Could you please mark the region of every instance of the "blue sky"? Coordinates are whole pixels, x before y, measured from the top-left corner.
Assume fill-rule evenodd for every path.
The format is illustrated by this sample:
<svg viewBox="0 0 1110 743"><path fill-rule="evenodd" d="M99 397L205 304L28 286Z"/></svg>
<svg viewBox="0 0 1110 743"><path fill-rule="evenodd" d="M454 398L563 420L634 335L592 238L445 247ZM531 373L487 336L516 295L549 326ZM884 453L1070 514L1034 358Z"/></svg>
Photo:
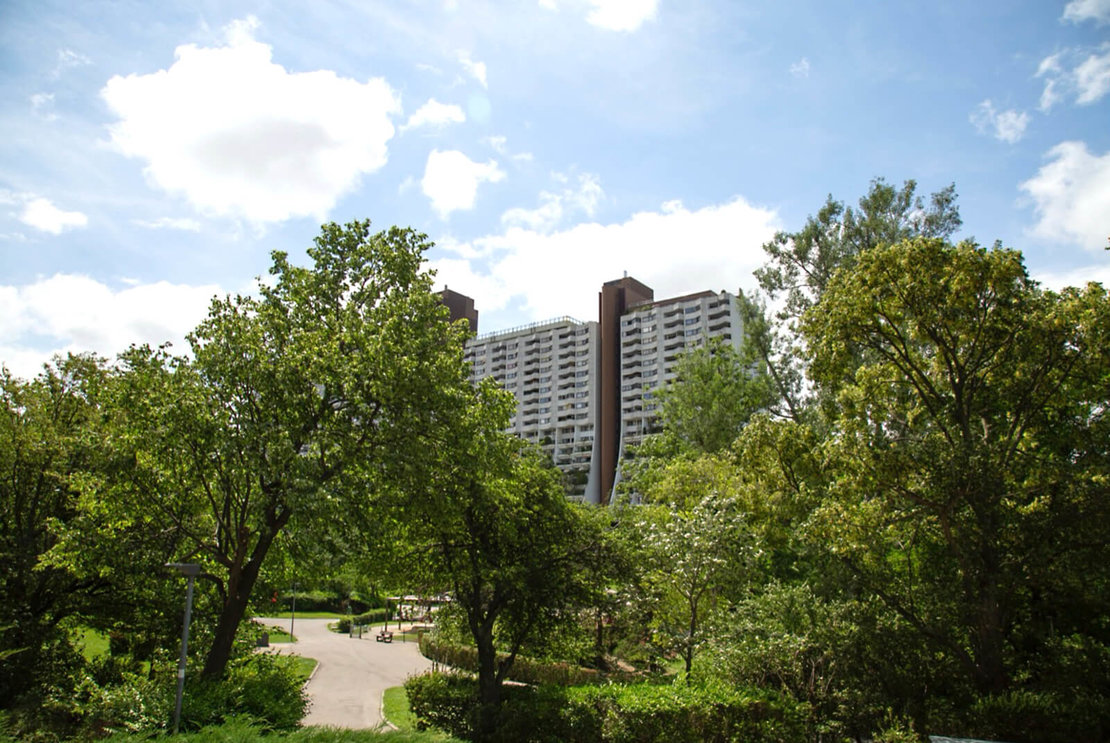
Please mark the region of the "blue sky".
<svg viewBox="0 0 1110 743"><path fill-rule="evenodd" d="M0 362L17 374L31 376L52 353L89 350L110 356L134 342L181 342L217 293L250 291L278 248L300 260L322 222L372 218L378 227L411 224L438 243L429 256L440 283L476 298L484 332L565 314L593 320L599 285L626 272L654 287L658 296L753 286L751 271L765 259L760 246L778 229L796 229L830 195L854 203L876 176L897 184L912 177L926 194L955 182L967 237L1021 249L1034 276L1050 286L1110 278L1110 0L934 2L571 0L376 2L12 2L0 6Z"/></svg>

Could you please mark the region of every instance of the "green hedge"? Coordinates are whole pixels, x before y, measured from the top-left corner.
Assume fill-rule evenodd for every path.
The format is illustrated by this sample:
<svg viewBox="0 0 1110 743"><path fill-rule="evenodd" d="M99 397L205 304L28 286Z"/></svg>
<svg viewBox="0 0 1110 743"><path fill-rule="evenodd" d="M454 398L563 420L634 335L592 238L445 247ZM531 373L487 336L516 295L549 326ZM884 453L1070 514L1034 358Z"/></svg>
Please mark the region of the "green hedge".
<svg viewBox="0 0 1110 743"><path fill-rule="evenodd" d="M369 610L363 613L349 617L345 617L336 621L336 631L342 633L349 633L351 626L367 625L385 622L389 617L389 611L385 608L378 608Z"/></svg>
<svg viewBox="0 0 1110 743"><path fill-rule="evenodd" d="M580 685L606 683L616 681L629 683L641 680L640 675L627 673L602 673L596 670L565 663L544 662L521 656L516 656L507 679L521 683L537 685L547 684L568 685ZM473 647L439 642L426 635L420 639L420 652L430 660L460 670L478 672L477 650ZM498 661L506 658L506 654L498 654Z"/></svg>
<svg viewBox="0 0 1110 743"><path fill-rule="evenodd" d="M495 741L530 743L648 743L659 741L682 743L791 743L805 738L806 705L770 692L749 689L684 684L664 685L641 683L579 686L503 687L503 703L499 712ZM405 684L411 708L422 727L435 727L465 740L473 740L479 705L476 679L465 676L439 673L410 678Z"/></svg>
<svg viewBox="0 0 1110 743"><path fill-rule="evenodd" d="M278 608L282 611L288 612L292 610L295 596L295 604L297 612L326 612L343 613L350 609L355 612L366 612L375 608L382 608L385 600L375 596L365 596L355 593L346 596L336 593L324 591L298 591L279 594Z"/></svg>

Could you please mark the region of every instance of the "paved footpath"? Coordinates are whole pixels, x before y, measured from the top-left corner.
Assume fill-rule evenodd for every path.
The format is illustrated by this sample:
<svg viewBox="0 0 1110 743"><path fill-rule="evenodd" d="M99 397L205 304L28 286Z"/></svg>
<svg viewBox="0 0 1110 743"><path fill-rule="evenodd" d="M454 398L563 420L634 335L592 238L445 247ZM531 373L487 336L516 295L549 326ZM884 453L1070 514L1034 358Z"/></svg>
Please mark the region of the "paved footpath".
<svg viewBox="0 0 1110 743"><path fill-rule="evenodd" d="M326 625L336 620L296 618L294 627L297 643L272 645L276 652L300 655L317 659L318 665L306 687L312 703L303 724L355 729L374 728L383 724L381 713L382 696L385 689L402 684L410 676L431 670L432 663L421 655L415 642L382 643L375 641L376 630L364 632L363 639L329 631ZM264 626L278 626L288 631L290 619L256 618Z"/></svg>

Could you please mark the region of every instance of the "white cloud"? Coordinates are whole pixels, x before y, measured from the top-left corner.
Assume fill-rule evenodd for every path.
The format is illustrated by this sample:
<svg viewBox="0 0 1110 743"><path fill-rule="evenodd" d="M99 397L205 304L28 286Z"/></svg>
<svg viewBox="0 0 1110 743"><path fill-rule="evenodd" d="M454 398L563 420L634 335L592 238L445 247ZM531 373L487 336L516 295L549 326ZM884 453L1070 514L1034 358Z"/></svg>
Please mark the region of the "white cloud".
<svg viewBox="0 0 1110 743"><path fill-rule="evenodd" d="M458 54L458 60L466 72L481 84L484 88L488 88L487 75L487 69L485 63L473 61L470 57L468 52L461 50Z"/></svg>
<svg viewBox="0 0 1110 743"><path fill-rule="evenodd" d="M591 8L587 15L586 20L592 25L609 30L627 32L635 31L647 21L653 19L656 15L658 7L658 0L587 0L587 4Z"/></svg>
<svg viewBox="0 0 1110 743"><path fill-rule="evenodd" d="M503 156L519 162L530 162L534 160L534 155L529 152L510 153L507 143L507 138L502 135L493 135L483 139L482 142L490 146L494 151Z"/></svg>
<svg viewBox="0 0 1110 743"><path fill-rule="evenodd" d="M1089 19L1097 21L1100 25L1104 23L1110 23L1110 0L1071 0L1064 9L1063 19L1076 23Z"/></svg>
<svg viewBox="0 0 1110 743"><path fill-rule="evenodd" d="M1089 152L1084 142L1067 141L1054 146L1046 155L1047 161L1034 177L1022 183L1019 187L1032 198L1038 219L1031 231L1047 241L1072 243L1093 251L1100 251L1106 246L1110 228L1110 152L1100 156Z"/></svg>
<svg viewBox="0 0 1110 743"><path fill-rule="evenodd" d="M480 312L496 312L515 300L521 302L528 320L541 320L567 313L583 320L596 319L598 290L603 282L621 277L625 271L652 287L660 298L706 289L735 291L741 285L752 286L751 272L765 261L762 246L780 226L774 211L752 206L740 196L725 203L692 210L675 201L662 205L658 211L639 212L620 224L583 223L562 231L547 233L518 226L460 245L441 242L438 247L453 256L432 262L443 282L475 298Z"/></svg>
<svg viewBox="0 0 1110 743"><path fill-rule="evenodd" d="M51 93L40 93L31 94L30 101L33 112L47 121L52 121L58 118L56 114L51 110L53 108L55 96Z"/></svg>
<svg viewBox="0 0 1110 743"><path fill-rule="evenodd" d="M540 206L534 209L513 208L507 211L501 217L502 224L508 228L517 227L542 232L547 232L553 229L569 214L580 212L589 217L593 217L598 203L604 195L597 176L590 174L580 174L574 184L570 184L570 178L556 173L555 180L564 186L559 193L544 191L539 194Z"/></svg>
<svg viewBox="0 0 1110 743"><path fill-rule="evenodd" d="M1057 53L1043 59L1037 70L1036 77L1046 79L1045 86L1039 101L1039 110L1047 112L1062 99L1062 95L1058 89L1058 81L1063 72L1060 60L1062 53Z"/></svg>
<svg viewBox="0 0 1110 743"><path fill-rule="evenodd" d="M204 49L191 44L177 47L173 66L148 75L114 76L100 93L119 120L109 128L113 145L124 155L144 160L146 177L155 186L183 197L203 214L245 219L258 225L303 216L324 219L338 199L355 188L361 175L379 170L387 160L387 143L395 131L390 116L400 112L399 98L383 79L368 79L364 84L326 70L293 74L272 61L271 47L252 38L258 22L249 17L226 28L227 46Z"/></svg>
<svg viewBox="0 0 1110 743"><path fill-rule="evenodd" d="M807 58L803 57L801 60L791 65L789 69L791 75L798 78L808 78L810 70L810 64Z"/></svg>
<svg viewBox="0 0 1110 743"><path fill-rule="evenodd" d="M1063 63L1063 59L1067 57L1074 61L1082 54L1079 50L1072 49L1057 53L1046 58L1040 63L1036 76L1045 79L1045 86L1040 99L1040 110L1047 111L1070 94L1078 105L1088 105L1096 102L1110 93L1110 42L1103 44L1098 51L1090 52L1084 60L1077 63L1069 70Z"/></svg>
<svg viewBox="0 0 1110 743"><path fill-rule="evenodd" d="M433 97L413 113L402 127L403 130L421 126L442 126L452 123L465 123L466 117L461 107L451 104L438 103Z"/></svg>
<svg viewBox="0 0 1110 743"><path fill-rule="evenodd" d="M424 175L421 182L423 192L431 200L433 207L441 217L446 218L452 211L472 209L475 204L478 186L484 182L494 183L502 180L506 175L493 160L483 163L473 161L459 151L445 151L433 150L428 156Z"/></svg>
<svg viewBox="0 0 1110 743"><path fill-rule="evenodd" d="M195 232L199 232L201 228L200 223L194 219L182 218L163 217L153 220L135 220L132 222L138 226L150 229L168 229Z"/></svg>
<svg viewBox="0 0 1110 743"><path fill-rule="evenodd" d="M57 62L55 68L52 73L52 77L58 77L67 69L90 65L92 62L90 58L82 54L69 49L59 49L57 55Z"/></svg>
<svg viewBox="0 0 1110 743"><path fill-rule="evenodd" d="M56 235L60 234L66 230L86 226L88 222L87 215L77 211L64 211L53 204L49 199L40 197L27 200L19 217L21 222L36 229Z"/></svg>
<svg viewBox="0 0 1110 743"><path fill-rule="evenodd" d="M1110 262L1099 265L1093 265L1064 271L1052 270L1039 270L1035 267L1030 266L1030 274L1032 278L1041 283L1044 287L1055 291L1059 291L1067 287L1083 287L1089 282L1097 282L1110 288Z"/></svg>
<svg viewBox="0 0 1110 743"><path fill-rule="evenodd" d="M1077 90L1077 104L1090 104L1097 101L1110 92L1110 44L1106 44L1102 47L1105 53L1101 54L1092 54L1075 69L1075 78Z"/></svg>
<svg viewBox="0 0 1110 743"><path fill-rule="evenodd" d="M969 120L980 133L989 133L997 139L1010 144L1015 144L1023 137L1030 118L1028 114L1011 109L1000 112L996 110L990 100L986 99L971 113Z"/></svg>
<svg viewBox="0 0 1110 743"><path fill-rule="evenodd" d="M90 352L111 357L133 344L146 343L156 345L170 340L179 352L185 352L184 336L205 316L212 297L223 292L216 285L192 286L160 282L127 287L117 290L84 275L58 274L26 286L0 286L0 361L18 376L31 377L55 354Z"/></svg>

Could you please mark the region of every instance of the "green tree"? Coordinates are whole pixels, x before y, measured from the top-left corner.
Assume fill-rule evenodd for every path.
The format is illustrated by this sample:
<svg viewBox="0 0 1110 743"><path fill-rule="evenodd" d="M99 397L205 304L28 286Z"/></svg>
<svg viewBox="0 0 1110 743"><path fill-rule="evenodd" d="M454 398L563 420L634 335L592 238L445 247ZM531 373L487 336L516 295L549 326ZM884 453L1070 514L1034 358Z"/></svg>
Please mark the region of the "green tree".
<svg viewBox="0 0 1110 743"><path fill-rule="evenodd" d="M113 445L119 458L132 463L114 496L132 512L155 512L162 527L176 531L183 541L177 560L202 563L201 579L215 590L217 618L202 670L207 678L221 677L230 656L233 642L265 563L283 533L293 540L314 540L344 521L373 527L381 497L421 486L429 468L424 452L435 448L456 411L466 379L461 352L465 330L450 324L421 264L428 239L410 230L394 228L371 235L368 222L354 222L344 227L328 223L309 251L312 267L295 267L284 253L273 253L272 282L259 284L259 296L214 299L209 315L189 337L193 359L173 358L161 350L135 349L125 356L126 373L118 391L117 407L123 419Z"/></svg>
<svg viewBox="0 0 1110 743"><path fill-rule="evenodd" d="M703 633L707 616L729 604L750 579L749 571L756 552L756 546L736 500L726 493L711 491L706 493L689 508L669 507L662 519L648 518L641 521L645 536L645 550L651 569L648 579L656 597L652 612L652 625L683 658L687 675L691 673L695 655L705 639Z"/></svg>
<svg viewBox="0 0 1110 743"><path fill-rule="evenodd" d="M677 438L683 446L697 453L715 453L728 448L752 415L769 405L771 391L767 377L761 373L758 362L746 359L739 351L718 339L713 340L684 354L675 365L673 380L660 391L661 420L664 431Z"/></svg>
<svg viewBox="0 0 1110 743"><path fill-rule="evenodd" d="M800 319L806 311L818 303L836 272L853 266L858 256L874 248L914 237L949 239L962 224L954 184L930 195L928 203L916 193L916 182L908 179L899 190L880 178L873 181L855 209L829 196L817 214L808 218L802 229L795 232L780 231L763 247L770 260L755 273L764 294L781 305L773 319L767 318L765 304L758 295L743 297L742 307L748 344L753 354L765 363L778 397L772 408L778 414L799 419L808 413L808 393L804 383L807 352L799 342Z"/></svg>
<svg viewBox="0 0 1110 743"><path fill-rule="evenodd" d="M0 372L0 472L0 592L4 597L0 604L0 652L6 656L0 667L0 697L6 706L39 684L61 681L49 675L72 654L61 622L83 610L90 595L111 585L105 577L83 578L62 567L44 565L42 561L58 541L56 525L72 518L78 511L85 474L96 458L91 431L95 428L97 413L89 394L104 374L95 359L70 356L47 366L37 378L28 382L14 377L5 369Z"/></svg>
<svg viewBox="0 0 1110 743"><path fill-rule="evenodd" d="M1052 666L1053 660L1029 650L1027 643L1043 642L1048 631L1105 639L1105 629L1090 617L1106 615L1107 545L1106 480L1110 456L1105 444L1110 362L1110 299L1098 284L1057 294L1042 290L1028 278L1018 252L918 238L860 253L853 268L837 272L803 322L805 340L814 353L812 377L834 402L829 409L831 434L825 453L831 485L828 498L815 515L815 536L826 541L863 590L879 598L961 668L966 679L979 693L1001 693L1029 672L1032 655ZM1032 618L1043 610L1054 630ZM1052 565L1066 564L1067 577Z"/></svg>
<svg viewBox="0 0 1110 743"><path fill-rule="evenodd" d="M478 651L480 704L478 733L487 736L493 733L501 700L501 686L522 648L541 645L558 624L577 622L579 611L595 605L602 559L596 520L586 518L564 496L557 471L544 462L541 453L504 432L512 402L511 397L491 384L482 384L473 392L473 402L457 422L454 437L434 453L437 472L430 489L406 504L411 516L407 521L408 540L417 548L409 560L422 571L422 582L450 591Z"/></svg>

